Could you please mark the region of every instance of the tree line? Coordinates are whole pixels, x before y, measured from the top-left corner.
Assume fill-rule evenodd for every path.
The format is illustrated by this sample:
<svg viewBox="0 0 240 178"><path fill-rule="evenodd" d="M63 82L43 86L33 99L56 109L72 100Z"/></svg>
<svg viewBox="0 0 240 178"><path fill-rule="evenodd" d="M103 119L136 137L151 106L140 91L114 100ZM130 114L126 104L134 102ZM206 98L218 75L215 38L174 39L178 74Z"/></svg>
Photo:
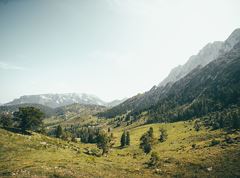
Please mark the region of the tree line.
<svg viewBox="0 0 240 178"><path fill-rule="evenodd" d="M6 112L1 113L0 120L0 125L4 128L15 128L19 129L23 132L27 131L25 130L40 131L42 128L43 130L43 122L44 114L40 109L33 107L20 107L19 110L12 113Z"/></svg>

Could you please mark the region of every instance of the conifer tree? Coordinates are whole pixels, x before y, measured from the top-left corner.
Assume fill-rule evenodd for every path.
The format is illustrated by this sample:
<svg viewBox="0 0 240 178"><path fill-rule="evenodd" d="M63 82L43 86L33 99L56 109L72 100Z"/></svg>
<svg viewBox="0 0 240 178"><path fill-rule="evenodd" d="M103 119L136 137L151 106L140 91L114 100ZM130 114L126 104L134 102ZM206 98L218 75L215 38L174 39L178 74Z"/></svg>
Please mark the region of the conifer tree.
<svg viewBox="0 0 240 178"><path fill-rule="evenodd" d="M61 138L63 135L63 130L61 126L59 124L56 130L56 136L57 138Z"/></svg>
<svg viewBox="0 0 240 178"><path fill-rule="evenodd" d="M152 145L154 140L153 135L153 129L151 126L150 129L145 133L144 133L140 139L140 148L143 149L144 152L148 154L149 153L150 153L152 149Z"/></svg>
<svg viewBox="0 0 240 178"><path fill-rule="evenodd" d="M130 146L130 135L129 131L127 131L126 140L126 145Z"/></svg>
<svg viewBox="0 0 240 178"><path fill-rule="evenodd" d="M159 129L160 133L160 136L159 141L162 142L166 141L167 137L168 137L167 130L163 128L161 128Z"/></svg>
<svg viewBox="0 0 240 178"><path fill-rule="evenodd" d="M97 140L97 147L101 149L102 149L102 155L103 155L109 152L110 148L114 145L114 140L113 135L111 135L109 136L106 132L103 131L99 132L99 134Z"/></svg>
<svg viewBox="0 0 240 178"><path fill-rule="evenodd" d="M124 147L126 144L126 133L125 130L122 134L121 138L120 142L121 140L121 147Z"/></svg>
<svg viewBox="0 0 240 178"><path fill-rule="evenodd" d="M44 114L40 109L32 107L20 107L18 111L14 112L14 120L18 122L19 123L19 127L23 132L27 130L36 130L41 126L43 122L42 121Z"/></svg>

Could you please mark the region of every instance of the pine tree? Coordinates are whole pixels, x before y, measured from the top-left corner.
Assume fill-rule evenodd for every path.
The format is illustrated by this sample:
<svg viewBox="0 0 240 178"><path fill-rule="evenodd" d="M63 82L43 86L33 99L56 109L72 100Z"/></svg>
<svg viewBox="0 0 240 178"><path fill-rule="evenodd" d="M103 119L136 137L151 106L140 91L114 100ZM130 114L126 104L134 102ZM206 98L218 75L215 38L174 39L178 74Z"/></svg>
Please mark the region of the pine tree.
<svg viewBox="0 0 240 178"><path fill-rule="evenodd" d="M162 142L166 141L167 137L168 137L167 130L163 128L161 128L159 129L160 133L160 139L159 137L160 142Z"/></svg>
<svg viewBox="0 0 240 178"><path fill-rule="evenodd" d="M150 138L153 138L153 128L151 126L148 131L148 134Z"/></svg>
<svg viewBox="0 0 240 178"><path fill-rule="evenodd" d="M124 147L126 144L126 133L125 130L122 134L121 138L120 142L121 140L121 147Z"/></svg>
<svg viewBox="0 0 240 178"><path fill-rule="evenodd" d="M40 109L33 107L20 107L18 111L14 112L14 120L18 122L19 124L19 128L21 128L23 132L27 130L35 130L39 128L42 124L43 123L42 121L44 114Z"/></svg>
<svg viewBox="0 0 240 178"><path fill-rule="evenodd" d="M157 152L152 152L150 159L148 163L149 167L157 167L158 166L160 162L160 158Z"/></svg>
<svg viewBox="0 0 240 178"><path fill-rule="evenodd" d="M61 138L63 135L63 131L61 126L59 124L56 130L56 136L57 138Z"/></svg>
<svg viewBox="0 0 240 178"><path fill-rule="evenodd" d="M103 131L99 132L99 134L97 140L97 147L101 149L102 149L102 155L106 154L113 145L114 144L113 135L111 136L109 136L106 132Z"/></svg>
<svg viewBox="0 0 240 178"><path fill-rule="evenodd" d="M126 145L130 146L130 135L129 131L127 131L126 140Z"/></svg>
<svg viewBox="0 0 240 178"><path fill-rule="evenodd" d="M148 154L149 153L150 153L152 149L152 145L154 140L153 135L153 129L151 126L150 129L145 133L144 133L140 139L140 148L143 149L144 152Z"/></svg>

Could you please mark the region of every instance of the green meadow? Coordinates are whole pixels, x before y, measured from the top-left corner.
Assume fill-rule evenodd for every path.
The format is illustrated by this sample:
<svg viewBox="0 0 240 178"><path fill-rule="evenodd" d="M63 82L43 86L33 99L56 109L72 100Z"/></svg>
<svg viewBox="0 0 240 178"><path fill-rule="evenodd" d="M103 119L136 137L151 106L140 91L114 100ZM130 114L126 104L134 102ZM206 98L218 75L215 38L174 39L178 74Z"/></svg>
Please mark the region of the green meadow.
<svg viewBox="0 0 240 178"><path fill-rule="evenodd" d="M134 127L125 127L130 131L131 145L125 148L120 148L120 138L124 128L120 127L112 130L116 143L107 155L98 157L86 154L86 150L97 150L96 144L87 144L70 142L59 139L46 136L32 132L32 135L24 135L0 129L0 177L90 177L127 177L131 178L146 177L240 177L240 171L239 167L240 163L240 145L239 147L240 134L238 131L229 133L223 130L218 130L212 131L203 127L197 132L193 127L193 121L188 122L181 122L162 124L152 124ZM145 154L139 147L139 140L142 134L147 131L150 127L153 127L155 140L152 151L156 151L160 158L159 166L152 168L148 166L151 153ZM162 143L158 141L160 127L164 127L167 131L168 137L166 141ZM230 144L225 141L225 136L229 136L235 141ZM213 138L219 142L215 145L211 145Z"/></svg>

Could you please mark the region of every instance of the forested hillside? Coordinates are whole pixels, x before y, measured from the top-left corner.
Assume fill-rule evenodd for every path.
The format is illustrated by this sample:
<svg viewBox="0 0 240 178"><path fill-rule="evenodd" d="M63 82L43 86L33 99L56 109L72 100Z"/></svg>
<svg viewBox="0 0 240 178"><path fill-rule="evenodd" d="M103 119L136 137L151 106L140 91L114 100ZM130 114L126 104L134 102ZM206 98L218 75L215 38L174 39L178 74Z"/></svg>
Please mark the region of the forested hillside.
<svg viewBox="0 0 240 178"><path fill-rule="evenodd" d="M99 116L106 117L114 117L118 115L126 114L135 118L139 118L143 112L147 112L151 122L176 121L190 119L196 117L200 117L216 111L223 111L223 109L227 109L233 107L238 107L240 103L240 43L237 43L230 52L226 53L204 67L199 66L193 70L183 78L176 82L167 84L165 87L155 87L145 93L129 99L123 103L105 112L99 114Z"/></svg>

